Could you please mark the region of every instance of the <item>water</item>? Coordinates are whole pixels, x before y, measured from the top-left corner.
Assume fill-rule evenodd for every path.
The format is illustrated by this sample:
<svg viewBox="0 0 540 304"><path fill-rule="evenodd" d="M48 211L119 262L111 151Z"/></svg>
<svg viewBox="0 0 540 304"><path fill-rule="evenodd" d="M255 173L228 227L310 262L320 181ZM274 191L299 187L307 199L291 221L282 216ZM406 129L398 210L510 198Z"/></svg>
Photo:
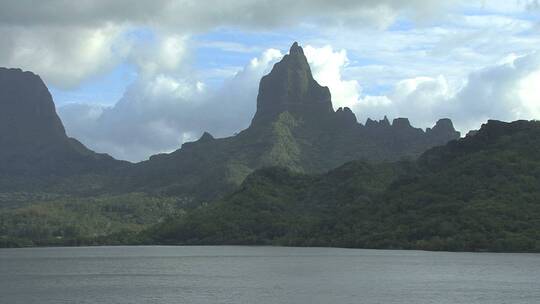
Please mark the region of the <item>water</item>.
<svg viewBox="0 0 540 304"><path fill-rule="evenodd" d="M0 249L0 304L35 303L244 303L266 304L271 303L374 303L388 304L397 303L444 303L491 304L540 303L540 255L530 254L450 253L322 248L242 247L220 246L210 247L105 247Z"/></svg>

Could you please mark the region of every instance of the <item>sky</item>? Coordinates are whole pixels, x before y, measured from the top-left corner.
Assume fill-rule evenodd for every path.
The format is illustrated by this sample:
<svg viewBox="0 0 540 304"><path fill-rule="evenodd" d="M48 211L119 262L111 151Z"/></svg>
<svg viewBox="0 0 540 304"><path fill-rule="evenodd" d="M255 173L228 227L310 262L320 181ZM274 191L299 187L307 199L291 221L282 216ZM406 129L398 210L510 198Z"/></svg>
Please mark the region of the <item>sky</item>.
<svg viewBox="0 0 540 304"><path fill-rule="evenodd" d="M117 158L133 161L143 160L154 154L173 151L185 142L196 140L205 130L217 137L230 136L248 126L255 111L259 80L285 54L294 40L302 45L317 81L330 88L334 107L351 107L361 124L368 119L407 117L415 127L432 127L439 118L451 118L456 128L463 133L478 128L489 119L510 121L518 119L540 119L540 4L537 0L447 0L333 0L260 1L250 0L154 0L150 1L62 0L37 1L27 0L3 0L0 4L0 36L3 42L0 52L0 66L20 68L38 73L48 86L68 135L76 138L95 151L108 153Z"/></svg>

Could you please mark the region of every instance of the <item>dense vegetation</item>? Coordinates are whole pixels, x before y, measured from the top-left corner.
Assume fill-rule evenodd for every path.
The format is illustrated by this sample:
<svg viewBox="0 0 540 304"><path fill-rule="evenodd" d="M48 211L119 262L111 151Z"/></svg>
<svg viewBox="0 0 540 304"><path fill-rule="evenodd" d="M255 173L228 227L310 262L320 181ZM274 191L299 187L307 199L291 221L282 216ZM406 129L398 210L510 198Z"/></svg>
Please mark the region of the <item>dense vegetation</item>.
<svg viewBox="0 0 540 304"><path fill-rule="evenodd" d="M151 225L161 222L167 217L181 214L187 203L174 197L151 197L145 194L135 193L82 198L59 195L43 194L12 193L8 195L4 193L0 198L0 202L6 207L0 209L0 247L10 247L52 245L79 245L120 244L134 242L133 238L137 233Z"/></svg>
<svg viewBox="0 0 540 304"><path fill-rule="evenodd" d="M540 130L540 123L520 121L509 124L491 121L475 134L427 151L416 161L404 161L389 163L351 162L324 174L311 175L280 167L268 167L251 174L234 192L215 202L202 205L184 198L133 193L84 197L45 193L3 193L0 197L0 246L72 245L91 244L228 244L355 247L364 248L392 248L462 251L540 251Z"/></svg>
<svg viewBox="0 0 540 304"><path fill-rule="evenodd" d="M349 108L333 109L329 90L315 81L301 47L295 43L288 54L261 80L256 113L249 128L232 137L217 139L206 133L196 142L187 143L173 153L152 156L149 160L134 164L115 160L107 155L95 153L76 140L68 137L54 107L54 102L43 81L35 74L14 69L0 69L0 233L0 246L160 243L185 244L262 244L380 248L409 248L447 250L540 251L540 127L538 122L519 121L509 124L491 121L475 134L425 152L429 148L459 137L449 119L440 119L432 129L423 130L412 127L406 118L397 118L391 123L386 119L359 124Z"/></svg>
<svg viewBox="0 0 540 304"><path fill-rule="evenodd" d="M374 248L395 248L462 251L540 251L540 143L540 123L520 121L509 124L491 121L476 134L428 151L416 162L402 162L391 164L370 164L362 162L349 163L324 175L303 175L280 168L270 168L258 171L247 179L239 190L215 204L201 207L156 226L143 234L148 242L180 244L266 244L308 246L332 246Z"/></svg>
<svg viewBox="0 0 540 304"><path fill-rule="evenodd" d="M136 164L121 171L121 175L126 177L118 187L124 187L128 192L138 188L150 192L158 192L176 195L185 195L204 201L211 201L237 188L247 176L255 170L269 166L283 166L298 172L313 173L322 173L353 160L362 159L373 161L395 161L405 157L413 159L431 147L444 144L460 136L449 119L440 119L432 129L424 130L412 127L406 118L397 118L392 123L386 118L378 122L370 120L365 125L359 124L353 112L347 108L341 108L334 112L329 89L318 84L312 75L310 67L301 47L295 43L281 61L275 64L271 72L261 79L257 101L257 110L250 126L235 136L216 139L206 132L198 141L185 144L178 150L172 153L153 156L147 161Z"/></svg>

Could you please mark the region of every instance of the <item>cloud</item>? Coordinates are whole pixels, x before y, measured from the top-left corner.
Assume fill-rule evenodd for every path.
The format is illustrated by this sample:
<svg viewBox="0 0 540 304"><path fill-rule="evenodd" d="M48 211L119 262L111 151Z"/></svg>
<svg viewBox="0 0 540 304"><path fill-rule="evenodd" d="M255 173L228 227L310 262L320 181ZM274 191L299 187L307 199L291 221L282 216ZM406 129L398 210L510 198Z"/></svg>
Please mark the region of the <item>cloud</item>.
<svg viewBox="0 0 540 304"><path fill-rule="evenodd" d="M473 8L480 8L486 11L491 12L502 13L506 14L511 13L521 13L525 11L531 11L539 8L539 0L491 0L473 1L469 1L463 0L461 4L470 9Z"/></svg>
<svg viewBox="0 0 540 304"><path fill-rule="evenodd" d="M526 6L527 9L531 11L540 11L540 1L538 0L530 0L532 1L527 1Z"/></svg>
<svg viewBox="0 0 540 304"><path fill-rule="evenodd" d="M487 119L513 120L518 119L540 119L540 96L534 84L540 79L540 53L536 52L527 55L516 57L513 61L486 68L470 74L466 86L450 99L449 107L451 111L459 115L458 122L466 127L471 126Z"/></svg>
<svg viewBox="0 0 540 304"><path fill-rule="evenodd" d="M439 117L451 117L464 132L488 118L538 118L538 94L534 88L538 82L537 55L527 54L539 44L538 22L529 17L538 11L538 1L521 1L341 0L255 1L247 0L225 1L164 0L142 1L62 1L4 0L0 5L0 35L4 41L0 53L0 65L24 68L39 73L48 84L61 89L72 89L123 64L135 67L138 79L127 88L121 100L113 107L89 104L74 104L59 109L68 131L95 150L108 152L119 158L141 160L154 153L176 149L183 142L197 138L205 129L217 136L227 136L248 126L254 111L259 78L281 54L276 50L268 50L242 68L238 63L208 64L202 71L195 68L193 50L204 45L235 53L235 59L261 52L269 46L270 36L293 37L318 47L307 46L305 50L316 79L322 84L330 87L335 107L348 106L354 110L359 119L406 116L417 126L428 127ZM215 32L200 46L196 35L218 29L252 34L249 39L228 39L235 41L215 42ZM221 88L213 88L211 78L227 79Z"/></svg>
<svg viewBox="0 0 540 304"><path fill-rule="evenodd" d="M304 42L314 45L331 45L337 49L346 49L349 62L344 71L344 78L358 80L364 91L377 94L393 86L400 80L422 76L436 78L441 74L452 84L466 78L469 73L495 63L510 53L523 53L538 49L540 38L537 20L526 15L497 14L481 10L479 1L474 11L451 10L436 22L429 24L412 24L405 22L398 22L390 29L381 31L365 28L354 29L321 27L314 38L308 39Z"/></svg>
<svg viewBox="0 0 540 304"><path fill-rule="evenodd" d="M304 49L307 58L312 70L314 77L321 85L329 87L332 95L333 105L335 109L342 107L353 107L358 100L360 92L360 87L358 81L354 80L342 80L342 72L347 66L349 61L345 50L336 51L330 46L325 46L320 48L316 48L308 45Z"/></svg>
<svg viewBox="0 0 540 304"><path fill-rule="evenodd" d="M425 77L418 77L402 80L396 83L392 90L384 95L378 96L363 96L353 108L357 115L360 121L364 121L368 118L381 118L386 115L391 118L402 117L408 117L414 125L418 127L431 127L438 118L447 117L448 113L441 111L440 106L450 95L449 86L445 77L441 75L435 78Z"/></svg>
<svg viewBox="0 0 540 304"><path fill-rule="evenodd" d="M139 41L132 46L129 60L139 68L139 72L143 77L156 74L162 72L178 72L178 70L185 66L185 62L188 58L189 54L188 42L189 38L187 35L182 35L166 32L153 33L151 41Z"/></svg>
<svg viewBox="0 0 540 304"><path fill-rule="evenodd" d="M448 5L428 0L414 0L410 1L392 0L341 0L335 1L313 0L298 0L293 2L284 0L264 1L240 0L223 1L215 0L204 1L190 0L146 0L134 2L129 0L109 1L105 0L81 1L76 2L59 0L42 1L22 0L4 0L0 12L1 23L11 25L39 25L48 24L66 26L78 25L93 26L109 23L156 24L187 28L191 30L206 30L218 27L228 26L267 28L301 23L307 20L345 20L345 22L367 18L374 23L374 15L394 15L398 11L408 11L412 14L426 15Z"/></svg>
<svg viewBox="0 0 540 304"><path fill-rule="evenodd" d="M132 54L141 53L140 40L131 34L142 29L159 36L170 36L172 47L180 40L186 40L192 35L218 29L230 28L245 31L261 31L297 28L310 28L324 36L326 32L333 39L327 42L350 51L359 49L363 52L374 52L369 56L390 58L394 57L405 58L399 62L387 62L395 70L402 66L400 79L421 69L436 66L429 62L423 66L411 66L414 61L409 57L425 56L419 46L438 44L433 50L433 56L451 56L458 61L489 61L487 54L497 49L520 48L526 39L501 35L500 30L525 31L533 22L492 15L463 17L454 15L451 8L482 9L493 13L533 11L538 1L442 1L420 0L407 1L395 0L343 0L335 1L309 0L287 1L283 0L267 1L238 0L232 1L159 0L134 2L126 0L66 1L60 0L42 1L20 0L4 0L0 5L0 34L3 38L3 46L0 52L0 66L19 67L39 73L49 84L62 89L74 89L86 81L104 74L125 61L133 62L141 69L151 69L154 64L175 64L174 60L185 60L182 54L159 54L160 58L168 58L169 62L159 62L154 58ZM444 25L427 29L423 27L406 35L401 31L392 31L381 35L381 31L404 19L417 21L421 25L425 20L450 22L457 28L447 29ZM231 42L223 47L236 52L253 50L253 47ZM482 29L491 28L490 32L479 32L476 38L472 32L458 30L465 25ZM471 43L471 47L456 48L455 45L464 45L463 41L479 41L480 45ZM350 37L341 38L336 33L349 32ZM490 37L490 43L485 43L485 37ZM153 41L141 42L149 46ZM132 61L135 56L140 60Z"/></svg>
<svg viewBox="0 0 540 304"><path fill-rule="evenodd" d="M347 106L354 111L360 122L365 122L366 118L379 119L386 115L391 118L408 117L415 126L426 128L432 126L438 118L449 117L462 132L477 128L488 119L496 119L510 121L520 119L540 119L540 91L536 88L540 81L540 52L535 52L522 55L510 54L501 59L497 64L474 70L457 82L451 82L444 74L435 77L419 76L396 81L390 90L380 95L372 95L362 92L361 82L346 79L343 75L350 61L345 50L336 51L330 46L319 48L307 46L305 52L314 74L314 78L321 84L330 87L334 107Z"/></svg>
<svg viewBox="0 0 540 304"><path fill-rule="evenodd" d="M60 108L59 112L70 135L76 137L91 148L100 151L105 151L118 158L136 161L144 159L155 153L172 151L180 147L183 142L196 140L205 130L218 137L228 136L248 127L256 109L256 101L260 79L283 54L278 50L272 48L262 52L260 56L252 59L246 66L225 81L219 88L207 90L204 84L195 80L196 74L187 67L189 61L171 59L187 57L186 41L179 37L164 36L154 45L154 49L142 48L141 52L133 52L132 60L141 62L141 72L136 82L129 87L122 98L112 107L104 107L99 105L71 104ZM304 49L315 78L323 85L330 87L332 94L335 108L343 106L354 107L359 98L360 88L356 80L343 80L342 71L347 66L348 60L346 50L334 51L330 45L318 48L307 45ZM169 58L160 54L175 54Z"/></svg>
<svg viewBox="0 0 540 304"><path fill-rule="evenodd" d="M46 27L29 28L23 27L0 27L0 36L2 36L2 50L0 50L0 65L5 66L22 68L44 75L47 82L55 84L61 87L73 87L89 77L93 77L111 69L126 56L129 42L122 38L122 34L125 28L113 25L106 25L98 28L78 28Z"/></svg>
<svg viewBox="0 0 540 304"><path fill-rule="evenodd" d="M134 161L143 160L156 153L173 151L185 142L197 139L205 130L219 137L228 136L247 127L255 111L259 80L282 55L280 51L270 48L258 57L251 60L249 64L224 83L222 87L215 90L207 90L205 85L199 81L193 80L192 74L182 73L183 68L169 69L177 64L167 60L165 65L156 64L140 75L139 79L127 89L121 100L112 107L83 104L71 104L59 108L59 113L65 125L69 135L77 138L94 150L106 152L118 158ZM166 37L156 53L169 52L170 43Z"/></svg>
<svg viewBox="0 0 540 304"><path fill-rule="evenodd" d="M269 49L251 61L218 89L207 89L203 83L193 80L192 75L181 74L182 68L170 70L167 64L160 69L150 69L151 73L141 74L136 83L129 87L121 100L113 107L74 104L59 108L59 112L69 133L97 151L106 151L118 158L135 161L144 159L153 154L175 150L184 142L195 140L206 130L218 137L228 136L247 127L255 111L259 80L282 55L279 50ZM540 80L540 54L510 55L500 60L498 64L473 71L456 85L451 83L444 75L407 78L396 82L389 91L379 95L366 94L357 80L346 79L343 75L348 66L349 59L345 50L334 50L331 46L315 47L307 45L304 49L316 80L322 85L329 86L335 108L348 105L362 123L368 118L379 119L386 115L391 118L408 117L416 127L431 127L438 118L449 117L462 132L478 127L488 119L514 120L540 118L540 96L536 87ZM167 49L168 43L158 43Z"/></svg>
<svg viewBox="0 0 540 304"><path fill-rule="evenodd" d="M424 77L418 77L406 79L396 82L391 92L378 96L363 93L360 82L356 80L345 79L343 75L350 61L345 50L335 50L330 46L319 47L305 46L305 53L311 66L314 77L321 85L329 87L332 97L332 101L335 109L342 107L350 107L355 113L359 121L363 123L369 118L380 118L384 116L395 117L410 117L415 122L424 127L431 126L441 114L438 110L438 103L451 95L450 89L446 79L442 75L436 78Z"/></svg>
<svg viewBox="0 0 540 304"><path fill-rule="evenodd" d="M540 95L536 87L540 80L540 54L536 52L521 56L513 56L498 64L471 72L461 87L452 87L443 75L435 78L427 77L418 77L404 80L397 83L391 92L383 96L362 96L354 110L361 119L369 117L380 117L387 114L392 117L408 117L416 126L426 127L430 126L435 118L447 117L452 118L457 128L464 132L477 128L488 119L496 119L508 121L520 119L540 119Z"/></svg>
<svg viewBox="0 0 540 304"><path fill-rule="evenodd" d="M158 0L136 2L125 0L66 1L62 0L39 1L25 0L4 0L0 5L0 33L3 39L0 61L0 66L19 67L39 73L50 84L63 89L73 89L84 81L105 73L130 57L136 42L128 34L139 29L146 29L159 35L176 36L165 43L171 43L171 48L175 48L174 44L190 35L223 28L234 28L251 31L256 30L265 30L310 24L329 26L366 27L385 28L392 24L400 13L413 17L430 15L445 6L429 0L400 1L396 0L345 0L335 1L309 0L287 1L283 0L267 1L238 0L232 1ZM143 69L152 68L152 64L164 64L175 65L175 53L160 54L162 61L137 62Z"/></svg>

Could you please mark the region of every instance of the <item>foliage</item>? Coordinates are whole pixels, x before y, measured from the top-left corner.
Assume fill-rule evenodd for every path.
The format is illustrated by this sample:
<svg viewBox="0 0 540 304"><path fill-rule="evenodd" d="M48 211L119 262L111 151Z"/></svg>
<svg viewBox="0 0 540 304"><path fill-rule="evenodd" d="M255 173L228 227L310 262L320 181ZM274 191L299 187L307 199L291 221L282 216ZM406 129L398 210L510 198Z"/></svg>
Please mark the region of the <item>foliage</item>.
<svg viewBox="0 0 540 304"><path fill-rule="evenodd" d="M86 198L63 196L58 196L46 201L36 201L22 205L18 207L0 209L0 246L8 247L19 246L50 245L71 245L113 243L126 243L138 232L152 224L158 223L168 217L183 213L184 201L171 197L153 197L139 193L130 193L122 195L108 195ZM21 192L11 195L16 199L22 196ZM10 196L4 192L2 197L6 199Z"/></svg>
<svg viewBox="0 0 540 304"><path fill-rule="evenodd" d="M91 244L223 244L354 247L361 248L410 249L464 251L497 251L540 252L540 129L540 123L520 121L508 124L490 121L476 134L427 151L416 161L405 160L389 163L354 161L323 174L309 174L281 167L262 168L247 176L239 188L214 203L202 203L169 195L133 193L90 196L18 192L0 194L0 246L72 245ZM219 179L243 180L250 170L243 162L227 162L231 174L208 176L207 184ZM282 116L282 123L274 125L278 130L286 125L301 123ZM266 156L276 157L282 148L278 147ZM279 158L289 165L293 158Z"/></svg>
<svg viewBox="0 0 540 304"><path fill-rule="evenodd" d="M535 122L517 122L509 124L490 122L475 135L426 152L418 162L401 162L390 164L349 163L324 175L303 175L280 168L267 168L250 175L239 190L215 204L199 208L155 226L143 235L147 242L182 244L267 244L305 246L330 246L376 248L395 248L460 251L540 251L540 143L540 124Z"/></svg>

